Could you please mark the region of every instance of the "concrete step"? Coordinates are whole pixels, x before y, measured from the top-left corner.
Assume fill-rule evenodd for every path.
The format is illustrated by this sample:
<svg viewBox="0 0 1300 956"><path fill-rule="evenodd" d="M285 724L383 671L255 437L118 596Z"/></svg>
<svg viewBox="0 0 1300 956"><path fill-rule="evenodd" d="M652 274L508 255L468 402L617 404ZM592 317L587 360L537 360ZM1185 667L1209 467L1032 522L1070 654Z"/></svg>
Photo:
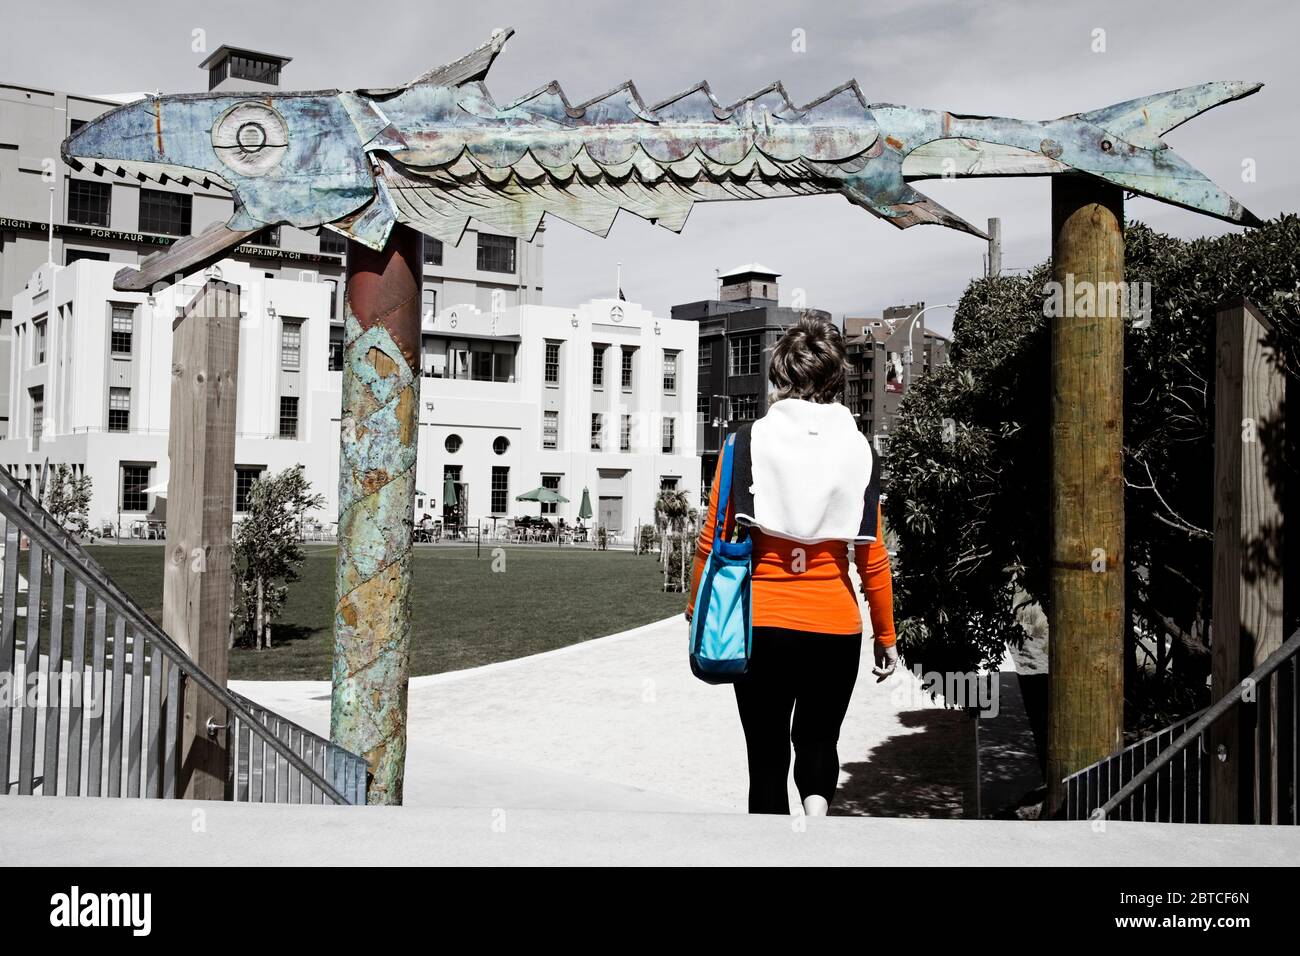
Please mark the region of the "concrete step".
<svg viewBox="0 0 1300 956"><path fill-rule="evenodd" d="M830 817L812 819L727 813L611 811L468 807L336 807L11 796L0 800L0 865L376 865L431 864L466 865L896 865L959 866L1022 864L1117 866L1158 863L1171 866L1290 865L1300 856L1300 828L1126 823L1050 822Z"/></svg>

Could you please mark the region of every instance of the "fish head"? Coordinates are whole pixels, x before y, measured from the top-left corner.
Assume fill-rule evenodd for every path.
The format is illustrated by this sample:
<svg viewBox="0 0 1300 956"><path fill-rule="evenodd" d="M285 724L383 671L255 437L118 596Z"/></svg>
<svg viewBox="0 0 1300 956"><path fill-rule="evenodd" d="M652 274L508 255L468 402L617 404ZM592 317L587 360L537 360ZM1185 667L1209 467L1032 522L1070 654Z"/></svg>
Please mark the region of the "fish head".
<svg viewBox="0 0 1300 956"><path fill-rule="evenodd" d="M237 212L228 225L233 229L248 229L283 223L308 228L345 217L367 203L377 191L366 152L336 92L256 95L192 94L150 97L119 107L86 124L63 143L63 159L74 168L85 167L138 180L216 183L232 192Z"/></svg>

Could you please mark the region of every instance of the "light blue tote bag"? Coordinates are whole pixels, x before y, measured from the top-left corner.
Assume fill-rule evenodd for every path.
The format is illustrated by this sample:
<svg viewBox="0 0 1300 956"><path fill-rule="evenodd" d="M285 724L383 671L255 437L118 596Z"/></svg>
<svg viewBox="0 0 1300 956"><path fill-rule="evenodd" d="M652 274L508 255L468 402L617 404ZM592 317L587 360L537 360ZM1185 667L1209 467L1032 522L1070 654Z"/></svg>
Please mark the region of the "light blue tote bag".
<svg viewBox="0 0 1300 956"><path fill-rule="evenodd" d="M734 682L746 673L752 642L751 599L752 572L751 568L752 544L747 532L742 528L740 541L727 542L724 527L730 495L736 436L732 434L724 445L713 546L695 597L690 633L689 655L692 672L703 681L713 684Z"/></svg>

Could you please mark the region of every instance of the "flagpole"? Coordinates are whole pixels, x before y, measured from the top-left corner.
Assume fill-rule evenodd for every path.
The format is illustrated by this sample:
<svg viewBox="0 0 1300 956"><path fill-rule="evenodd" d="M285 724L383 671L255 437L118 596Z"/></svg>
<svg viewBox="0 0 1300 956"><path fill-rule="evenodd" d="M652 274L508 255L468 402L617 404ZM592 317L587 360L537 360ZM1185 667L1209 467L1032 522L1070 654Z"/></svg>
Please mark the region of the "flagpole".
<svg viewBox="0 0 1300 956"><path fill-rule="evenodd" d="M615 297L616 299L621 297L621 262L617 262L616 290Z"/></svg>

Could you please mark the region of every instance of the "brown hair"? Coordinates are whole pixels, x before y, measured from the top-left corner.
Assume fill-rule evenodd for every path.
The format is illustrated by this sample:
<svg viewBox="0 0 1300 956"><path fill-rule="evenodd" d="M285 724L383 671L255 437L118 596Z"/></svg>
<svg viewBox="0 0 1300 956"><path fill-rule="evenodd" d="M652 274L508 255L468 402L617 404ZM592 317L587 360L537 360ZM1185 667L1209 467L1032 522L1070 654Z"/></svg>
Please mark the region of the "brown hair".
<svg viewBox="0 0 1300 956"><path fill-rule="evenodd" d="M769 369L769 380L775 389L775 399L796 398L821 403L830 403L839 400L845 384L846 361L843 339L838 328L828 320L806 313L785 332L774 348Z"/></svg>

